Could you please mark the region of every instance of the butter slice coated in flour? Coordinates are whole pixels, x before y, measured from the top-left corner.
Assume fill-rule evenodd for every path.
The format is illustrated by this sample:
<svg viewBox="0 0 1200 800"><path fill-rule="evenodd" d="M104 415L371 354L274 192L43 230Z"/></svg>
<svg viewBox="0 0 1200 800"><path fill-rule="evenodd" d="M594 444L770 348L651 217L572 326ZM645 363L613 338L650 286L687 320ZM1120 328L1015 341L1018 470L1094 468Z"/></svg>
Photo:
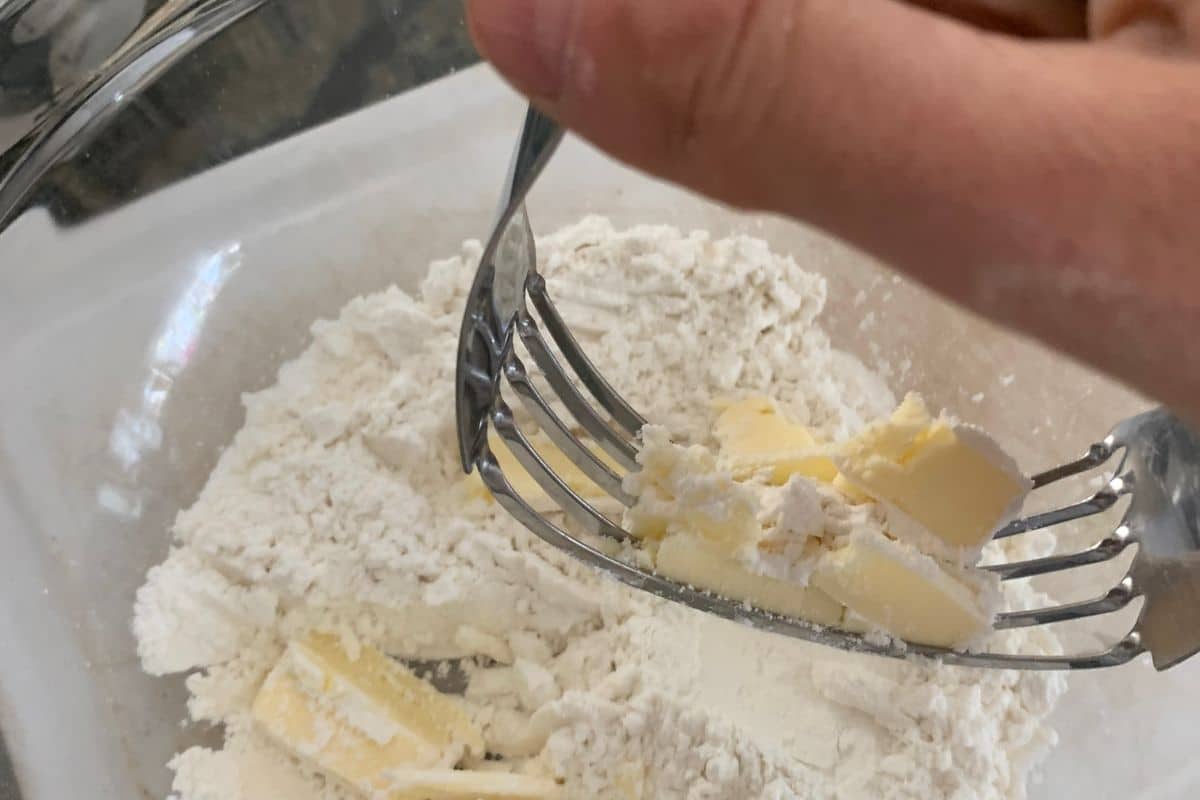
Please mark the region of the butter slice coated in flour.
<svg viewBox="0 0 1200 800"><path fill-rule="evenodd" d="M626 482L639 501L626 517L634 531L647 540L659 573L768 610L832 626L851 624L916 643L955 648L969 648L988 634L999 602L999 584L995 576L968 568L997 525L1021 503L1029 483L987 435L944 418L932 419L918 396L910 395L891 417L869 426L858 436L838 446L821 446L806 428L785 418L772 400L756 396L725 406L713 427L721 449L715 459L703 448L674 445L661 428L647 427L641 454L642 471Z"/></svg>
<svg viewBox="0 0 1200 800"><path fill-rule="evenodd" d="M560 786L546 778L494 770L453 769L464 759L482 759L484 752L483 734L456 699L445 695L373 647L360 646L352 657L336 636L316 635L292 642L261 688L251 710L256 724L268 737L317 770L368 798L384 800L552 800L560 796Z"/></svg>
<svg viewBox="0 0 1200 800"><path fill-rule="evenodd" d="M829 594L814 586L804 586L755 573L727 558L717 549L700 538L683 532L666 538L658 547L655 564L658 572L679 582L712 591L729 598L747 602L759 608L780 614L807 619L820 625L837 626L843 619L844 607Z"/></svg>
<svg viewBox="0 0 1200 800"><path fill-rule="evenodd" d="M876 627L906 641L949 648L966 648L976 643L990 631L999 596L998 578L983 574L952 573L949 567L906 545L880 534L856 530L840 547L823 555L811 578L812 583Z"/></svg>
<svg viewBox="0 0 1200 800"><path fill-rule="evenodd" d="M291 750L350 783L367 787L384 771L399 765L452 766L468 755L483 755L482 734L456 700L439 693L434 687L376 649L363 646L353 658L336 636L320 634L292 642L260 690L253 707L254 718L262 730Z"/></svg>
<svg viewBox="0 0 1200 800"><path fill-rule="evenodd" d="M972 564L997 528L1018 513L1031 484L1012 459L984 432L944 416L932 418L920 397L910 393L889 419L874 423L841 448L837 459L842 478L861 493L883 504L888 510L890 532L901 538L912 539L916 546L961 564Z"/></svg>

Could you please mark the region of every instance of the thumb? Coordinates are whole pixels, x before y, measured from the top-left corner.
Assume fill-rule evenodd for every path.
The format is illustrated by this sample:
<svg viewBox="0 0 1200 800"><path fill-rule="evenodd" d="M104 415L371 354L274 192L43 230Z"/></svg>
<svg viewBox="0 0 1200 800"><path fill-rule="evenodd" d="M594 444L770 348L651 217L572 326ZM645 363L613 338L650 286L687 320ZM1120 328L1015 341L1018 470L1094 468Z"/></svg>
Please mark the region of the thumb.
<svg viewBox="0 0 1200 800"><path fill-rule="evenodd" d="M481 51L513 83L559 121L622 160L722 201L806 220L870 252L960 302L1075 355L1200 418L1200 348L1179 348L1200 329L1200 270L1192 269L1200 232L1189 216L1200 193L1200 161L1193 157L1200 120L1200 86L1188 61L1150 59L1115 48L1075 44L1034 44L986 33L898 0L467 0L471 30ZM1095 335L1099 320L1120 320L1119 336Z"/></svg>
<svg viewBox="0 0 1200 800"><path fill-rule="evenodd" d="M957 232L962 252L943 247L936 256L947 263L1009 245L984 206L1013 182L1012 165L978 155L1012 150L1031 133L1013 108L1031 103L1028 90L1012 77L1025 68L1025 47L891 0L475 0L468 3L470 27L480 50L510 81L565 125L626 162L734 205L784 213L814 223L902 267L918 262L929 271L929 243L948 229ZM1030 165L1035 186L1041 179L1037 166Z"/></svg>

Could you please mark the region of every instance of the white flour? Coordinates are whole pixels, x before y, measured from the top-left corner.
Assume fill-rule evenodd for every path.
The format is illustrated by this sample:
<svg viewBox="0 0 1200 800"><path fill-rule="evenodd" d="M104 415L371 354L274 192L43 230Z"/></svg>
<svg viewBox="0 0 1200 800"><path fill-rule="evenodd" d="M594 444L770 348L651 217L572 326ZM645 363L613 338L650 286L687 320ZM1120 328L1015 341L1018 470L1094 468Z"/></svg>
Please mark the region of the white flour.
<svg viewBox="0 0 1200 800"><path fill-rule="evenodd" d="M657 601L600 578L534 538L491 503L471 498L458 471L453 425L453 363L460 307L481 248L470 242L460 256L433 264L416 300L395 289L350 303L337 321L316 323L312 347L280 371L278 385L246 398L247 419L195 505L177 518L173 551L140 591L134 621L144 668L154 674L189 672L192 718L225 724L224 750L192 749L175 759L178 800L331 800L347 793L302 770L254 734L248 719L250 699L289 638L314 628L339 631L347 642L369 642L396 656L425 659L485 654L501 664L474 671L466 700L484 727L489 749L563 776L573 797L666 798L1021 798L1028 768L1055 740L1044 720L1065 687L1059 675L986 672L868 659L762 634ZM539 243L543 273L596 363L639 409L682 441L707 442L716 396L767 392L789 415L835 440L891 409L895 398L862 364L834 350L814 321L825 300L825 282L748 237L720 241L657 226L616 233L605 220L590 218ZM1031 631L1010 642L1036 652L1057 647L1047 634Z"/></svg>

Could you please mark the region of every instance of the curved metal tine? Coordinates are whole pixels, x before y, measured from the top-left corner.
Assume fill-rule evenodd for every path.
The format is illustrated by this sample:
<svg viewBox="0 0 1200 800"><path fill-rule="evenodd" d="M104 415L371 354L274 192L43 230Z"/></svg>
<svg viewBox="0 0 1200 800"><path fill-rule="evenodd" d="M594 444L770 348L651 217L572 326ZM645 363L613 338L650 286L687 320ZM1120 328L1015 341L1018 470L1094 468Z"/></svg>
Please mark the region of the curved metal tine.
<svg viewBox="0 0 1200 800"><path fill-rule="evenodd" d="M861 635L834 629L824 628L808 621L775 615L742 602L693 588L639 568L601 552L576 538L534 510L513 490L492 454L488 451L476 464L484 483L503 507L541 539L573 556L584 564L602 571L631 587L649 592L663 599L678 603L765 631L789 636L850 651L882 654L894 657L903 657L911 652L902 645L875 644L865 641Z"/></svg>
<svg viewBox="0 0 1200 800"><path fill-rule="evenodd" d="M491 417L493 426L522 466L560 507L589 533L620 541L632 538L628 532L610 520L568 486L562 478L550 469L516 424L510 408L498 397Z"/></svg>
<svg viewBox="0 0 1200 800"><path fill-rule="evenodd" d="M1123 524L1112 534L1086 550L1068 554L1051 556L1023 561L1009 563L984 565L979 568L998 574L1001 580L1009 580L1034 576L1107 561L1119 556L1132 542L1133 538L1128 527Z"/></svg>
<svg viewBox="0 0 1200 800"><path fill-rule="evenodd" d="M548 294L545 278L536 274L531 274L528 289L528 293L543 323L566 360L595 399L630 436L636 437L647 422L607 381L587 356L559 313Z"/></svg>
<svg viewBox="0 0 1200 800"><path fill-rule="evenodd" d="M1137 634L1131 634L1109 650L1093 654L1052 656L1027 656L1016 654L961 652L914 644L873 643L854 633L822 627L808 621L775 615L739 601L702 591L641 569L603 553L581 541L536 512L513 490L490 450L486 450L476 465L485 484L505 510L540 538L589 566L600 570L631 587L649 592L659 597L762 630L849 651L903 658L916 656L933 659L953 666L1037 670L1092 669L1123 664L1145 651Z"/></svg>
<svg viewBox="0 0 1200 800"><path fill-rule="evenodd" d="M1076 460L1045 471L1032 477L1033 489L1037 489L1042 487L1089 470L1099 466L1109 460L1119 447L1116 443L1114 436L1108 435L1103 441L1093 444L1085 455Z"/></svg>
<svg viewBox="0 0 1200 800"><path fill-rule="evenodd" d="M505 365L505 377L522 402L523 406L556 446L590 479L624 505L631 507L636 500L622 489L622 478L615 473L578 439L570 431L541 395L530 379L521 360L511 353Z"/></svg>
<svg viewBox="0 0 1200 800"><path fill-rule="evenodd" d="M997 615L994 625L995 630L1002 630L1067 621L1111 613L1126 607L1137 596L1131 577L1126 577L1102 596L1090 600L1019 612L1008 612Z"/></svg>
<svg viewBox="0 0 1200 800"><path fill-rule="evenodd" d="M1026 656L1015 654L959 652L929 646L869 642L860 635L841 630L824 628L806 621L772 614L741 602L686 586L607 555L581 541L533 510L511 487L491 452L487 450L476 465L485 484L504 509L545 542L564 551L586 565L600 570L631 587L649 592L659 597L762 630L853 652L869 653L896 658L916 656L938 660L949 665L989 668L1041 670L1090 669L1124 664L1144 651L1136 634L1132 634L1107 651L1077 656Z"/></svg>
<svg viewBox="0 0 1200 800"><path fill-rule="evenodd" d="M1028 656L1017 654L993 653L963 653L951 651L939 656L933 656L943 663L956 666L1030 670L1086 670L1118 666L1126 663L1146 651L1137 633L1131 633L1108 650L1090 654L1051 656ZM920 648L913 648L916 655L923 655Z"/></svg>
<svg viewBox="0 0 1200 800"><path fill-rule="evenodd" d="M1132 492L1133 483L1128 475L1116 476L1088 499L1065 507L1015 520L1002 528L994 534L993 539L1001 539L1028 532L1034 531L1069 521L1083 518L1108 510L1123 496Z"/></svg>
<svg viewBox="0 0 1200 800"><path fill-rule="evenodd" d="M624 467L631 470L637 470L636 448L602 418L565 373L539 332L536 321L527 312L519 315L517 322L517 333L550 385L569 412L598 445L611 455Z"/></svg>

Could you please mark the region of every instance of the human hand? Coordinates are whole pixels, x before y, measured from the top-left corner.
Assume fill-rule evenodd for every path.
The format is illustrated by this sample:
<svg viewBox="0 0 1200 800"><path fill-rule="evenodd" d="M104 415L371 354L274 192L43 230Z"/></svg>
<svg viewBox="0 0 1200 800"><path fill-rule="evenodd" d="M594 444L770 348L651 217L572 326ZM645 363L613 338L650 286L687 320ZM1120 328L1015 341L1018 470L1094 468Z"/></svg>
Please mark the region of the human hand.
<svg viewBox="0 0 1200 800"><path fill-rule="evenodd" d="M1200 61L1193 60L1193 43L1200 47L1200 0L923 0L924 8L894 0L467 0L471 31L480 50L512 83L565 125L622 160L732 205L785 214L817 225L893 265L957 302L1034 336L1131 384L1200 423ZM1092 41L1030 37L1079 35L1088 29Z"/></svg>

